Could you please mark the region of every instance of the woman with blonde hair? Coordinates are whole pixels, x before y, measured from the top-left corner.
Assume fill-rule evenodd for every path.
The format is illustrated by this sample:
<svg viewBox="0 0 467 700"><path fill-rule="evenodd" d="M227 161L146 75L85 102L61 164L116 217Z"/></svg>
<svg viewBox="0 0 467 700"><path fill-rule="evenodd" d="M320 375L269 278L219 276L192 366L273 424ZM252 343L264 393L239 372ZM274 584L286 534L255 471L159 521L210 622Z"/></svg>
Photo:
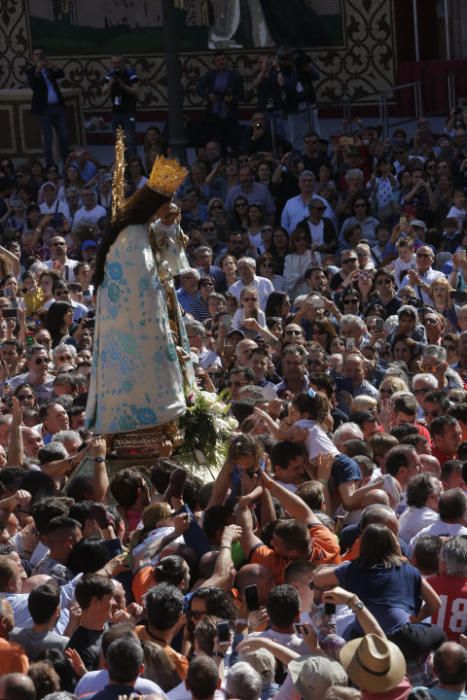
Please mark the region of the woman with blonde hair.
<svg viewBox="0 0 467 700"><path fill-rule="evenodd" d="M393 394L399 391L404 391L408 392L409 388L406 382L400 377L391 375L384 378L380 385L379 389L379 393L378 400L386 399L390 398Z"/></svg>
<svg viewBox="0 0 467 700"><path fill-rule="evenodd" d="M457 330L457 314L459 307L450 296L454 290L449 281L445 277L441 277L434 280L431 284L428 293L432 301L434 309L446 319L452 331Z"/></svg>
<svg viewBox="0 0 467 700"><path fill-rule="evenodd" d="M368 395L362 395L354 398L350 406L350 412L354 413L358 411L370 411L375 412L377 409L377 399Z"/></svg>
<svg viewBox="0 0 467 700"><path fill-rule="evenodd" d="M375 270L375 264L371 254L369 243L362 242L357 245L355 249L357 254L359 266L361 270Z"/></svg>
<svg viewBox="0 0 467 700"><path fill-rule="evenodd" d="M255 287L245 287L241 290L240 297L240 306L235 313L232 320L232 328L236 330L240 330L246 334L246 337L254 337L257 333L256 329L250 330L243 322L248 319L255 319L261 327L266 328L266 320L264 312L259 307L259 301L258 292Z"/></svg>

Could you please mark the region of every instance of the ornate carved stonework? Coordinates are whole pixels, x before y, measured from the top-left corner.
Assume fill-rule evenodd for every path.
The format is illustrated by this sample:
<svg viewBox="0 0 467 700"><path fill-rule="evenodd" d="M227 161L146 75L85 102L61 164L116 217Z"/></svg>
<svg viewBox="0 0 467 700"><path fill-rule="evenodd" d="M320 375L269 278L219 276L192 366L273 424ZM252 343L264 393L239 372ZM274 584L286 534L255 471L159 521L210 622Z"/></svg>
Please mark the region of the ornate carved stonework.
<svg viewBox="0 0 467 700"><path fill-rule="evenodd" d="M344 32L344 46L335 48L308 50L322 73L318 87L319 102L338 102L346 95L351 99L368 97L370 102L376 99L371 94L394 85L394 66L395 62L392 0L341 0ZM25 86L24 70L31 48L31 36L29 20L29 7L26 0L0 0L0 88L16 88ZM55 63L64 69L66 77L62 82L63 87L81 89L83 98L82 105L86 112L95 114L110 108L102 90L103 77L109 66L109 56L65 56L54 58ZM164 110L167 104L167 81L163 54L141 54L127 56L140 75L141 89L140 109L157 111ZM203 105L195 90L197 78L212 67L212 52L207 50L181 54L185 92L185 108L192 110L203 109ZM246 99L244 107L253 107L255 103L255 92L252 81L256 73L256 58L261 53L271 54L273 49L242 50L228 51L233 66L244 76ZM284 22L288 4L284 2Z"/></svg>

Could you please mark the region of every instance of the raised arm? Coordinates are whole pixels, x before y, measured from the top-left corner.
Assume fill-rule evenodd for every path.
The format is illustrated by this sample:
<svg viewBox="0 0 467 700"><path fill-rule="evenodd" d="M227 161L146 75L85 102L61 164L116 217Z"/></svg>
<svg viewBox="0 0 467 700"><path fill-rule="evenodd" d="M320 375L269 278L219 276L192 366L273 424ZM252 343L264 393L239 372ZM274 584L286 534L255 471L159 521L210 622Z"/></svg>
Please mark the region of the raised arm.
<svg viewBox="0 0 467 700"><path fill-rule="evenodd" d="M93 459L94 464L92 482L93 480L93 490L94 500L98 502L105 502L109 488L109 481L107 472L105 459L106 457L106 443L105 438L99 437L95 437L92 442L89 452L89 456Z"/></svg>
<svg viewBox="0 0 467 700"><path fill-rule="evenodd" d="M248 652L263 648L271 652L273 656L286 666L291 661L299 658L300 654L285 646L265 637L250 637L239 643L237 647L238 651L247 653Z"/></svg>
<svg viewBox="0 0 467 700"><path fill-rule="evenodd" d="M358 596L340 587L337 587L323 593L323 599L324 603L329 603L346 605L351 609L365 634L374 634L384 639L387 637L376 619L366 606L356 605L360 603Z"/></svg>
<svg viewBox="0 0 467 700"><path fill-rule="evenodd" d="M226 498L231 481L232 469L232 465L230 461L226 460L214 483L213 490L207 506L207 509L217 505L222 505Z"/></svg>
<svg viewBox="0 0 467 700"><path fill-rule="evenodd" d="M22 420L22 409L19 401L16 397L12 397L12 418L10 434L10 440L8 449L7 466L22 466L24 462L24 449L21 426Z"/></svg>
<svg viewBox="0 0 467 700"><path fill-rule="evenodd" d="M236 510L237 518L237 523L242 529L242 533L240 539L241 546L246 557L248 557L251 551L264 543L254 534L253 525L253 520L251 510L249 507L241 507L237 506Z"/></svg>
<svg viewBox="0 0 467 700"><path fill-rule="evenodd" d="M202 583L202 587L216 586L224 589L229 586L233 564L231 551L232 543L240 539L242 532L241 528L237 525L231 524L224 528L221 538L219 550L213 574L211 577Z"/></svg>
<svg viewBox="0 0 467 700"><path fill-rule="evenodd" d="M269 490L272 496L275 496L290 516L299 522L308 525L321 524L321 522L305 502L298 496L282 486L263 472L261 472L261 480L263 487Z"/></svg>
<svg viewBox="0 0 467 700"><path fill-rule="evenodd" d="M422 621L428 617L435 615L440 608L442 603L440 598L436 591L432 587L423 577L421 580L421 596L423 600L423 603L419 612L415 617L415 621Z"/></svg>

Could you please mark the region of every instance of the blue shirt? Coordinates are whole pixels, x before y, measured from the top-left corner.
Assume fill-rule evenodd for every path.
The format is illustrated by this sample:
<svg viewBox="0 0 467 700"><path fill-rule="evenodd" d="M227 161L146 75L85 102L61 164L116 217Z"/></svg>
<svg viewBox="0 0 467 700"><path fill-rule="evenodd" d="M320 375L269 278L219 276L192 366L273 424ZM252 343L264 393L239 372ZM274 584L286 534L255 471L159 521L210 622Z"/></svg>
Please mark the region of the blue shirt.
<svg viewBox="0 0 467 700"><path fill-rule="evenodd" d="M436 700L467 700L467 694L465 690L461 692L457 691L453 691L437 687L432 687L428 688L419 686L412 689L412 692L422 689L426 691Z"/></svg>
<svg viewBox="0 0 467 700"><path fill-rule="evenodd" d="M410 616L417 614L421 606L421 574L415 567L407 563L386 568L382 565L369 568L361 565L359 559L339 565L334 572L341 587L357 595L364 603L377 620L386 634L390 635L394 633L409 621ZM345 632L345 639L354 636L363 636L359 625L352 623Z"/></svg>
<svg viewBox="0 0 467 700"><path fill-rule="evenodd" d="M361 481L361 472L358 463L353 459L344 454L338 454L335 458L332 466L331 475L336 486L353 481Z"/></svg>
<svg viewBox="0 0 467 700"><path fill-rule="evenodd" d="M176 292L177 297L180 304L186 313L192 314L193 308L196 304L198 300L198 296L196 292L193 296L187 292L183 288L179 288Z"/></svg>
<svg viewBox="0 0 467 700"><path fill-rule="evenodd" d="M58 95L52 83L49 79L47 69L42 69L41 74L47 86L47 104L58 104L59 100Z"/></svg>

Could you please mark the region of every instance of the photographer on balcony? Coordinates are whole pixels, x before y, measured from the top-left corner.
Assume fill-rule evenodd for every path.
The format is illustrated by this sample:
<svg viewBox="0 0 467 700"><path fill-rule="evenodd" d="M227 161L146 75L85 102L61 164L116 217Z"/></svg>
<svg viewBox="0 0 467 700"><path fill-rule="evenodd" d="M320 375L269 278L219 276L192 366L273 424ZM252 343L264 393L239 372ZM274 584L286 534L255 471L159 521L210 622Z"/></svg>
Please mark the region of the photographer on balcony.
<svg viewBox="0 0 467 700"><path fill-rule="evenodd" d="M131 155L136 155L137 151L136 136L136 106L138 94L138 77L136 71L128 65L125 58L119 55L115 55L110 58L112 67L105 77L105 84L103 90L104 94L110 93L112 104L112 127L114 134L120 125L123 129L125 134L127 153L127 157Z"/></svg>
<svg viewBox="0 0 467 700"><path fill-rule="evenodd" d="M243 86L243 79L237 71L228 68L226 53L219 49L214 55L214 69L208 71L199 79L196 90L197 94L206 100L208 117L206 121L207 130L206 135L211 140L218 140L221 144L224 154L229 147L234 150L238 147L239 139L238 106L244 95Z"/></svg>

